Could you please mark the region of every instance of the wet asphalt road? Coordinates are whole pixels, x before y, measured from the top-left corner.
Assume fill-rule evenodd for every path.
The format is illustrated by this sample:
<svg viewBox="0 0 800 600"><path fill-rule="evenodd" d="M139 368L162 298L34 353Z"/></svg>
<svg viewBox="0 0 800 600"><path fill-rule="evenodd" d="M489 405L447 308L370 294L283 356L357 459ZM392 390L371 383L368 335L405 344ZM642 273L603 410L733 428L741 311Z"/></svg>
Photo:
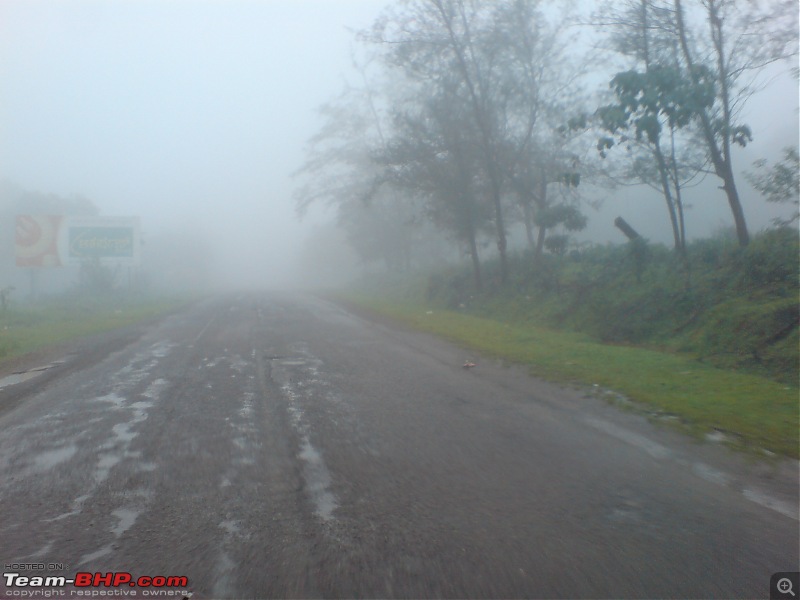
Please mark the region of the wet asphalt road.
<svg viewBox="0 0 800 600"><path fill-rule="evenodd" d="M0 559L9 563L63 563L63 569L18 571L24 575L72 575L80 571L127 571L137 575L187 576L195 598L341 597L768 597L771 573L798 569L798 462L762 463L732 454L718 445L698 442L613 408L582 390L554 387L420 333L405 331L309 295L247 294L204 301L147 327L98 337L94 342L60 350L63 362L15 386L0 378ZM0 582L0 596L21 597L19 590ZM468 356L479 365L470 371L460 367ZM142 597L142 588L126 588L127 597Z"/></svg>

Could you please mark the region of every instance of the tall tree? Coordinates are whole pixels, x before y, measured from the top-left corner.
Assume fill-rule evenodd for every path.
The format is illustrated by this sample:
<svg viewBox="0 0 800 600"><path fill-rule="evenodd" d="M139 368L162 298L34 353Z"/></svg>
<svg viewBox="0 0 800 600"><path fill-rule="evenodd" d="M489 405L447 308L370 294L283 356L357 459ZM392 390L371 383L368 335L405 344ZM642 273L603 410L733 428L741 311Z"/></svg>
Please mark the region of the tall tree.
<svg viewBox="0 0 800 600"><path fill-rule="evenodd" d="M616 143L623 143L630 149L632 145L644 151L636 153L631 152L632 167L628 172L638 180L658 188L665 200L672 229L675 249L683 253L686 241L685 222L682 189L686 181L691 180L703 166L698 156L692 161L680 160L677 139L681 131L689 125L694 113L693 105L712 102L709 94L705 99L698 98L674 67L646 65L645 72L631 71L618 73L611 81L616 103L599 108L596 114L602 129L615 137L603 136L596 145L602 157Z"/></svg>
<svg viewBox="0 0 800 600"><path fill-rule="evenodd" d="M552 107L548 105L571 80L562 68L558 78L558 53L564 49L557 30L549 27L535 0L416 0L404 4L380 19L366 39L382 45L386 50L387 63L416 85L421 96L445 78L452 83L454 94L461 99L466 110L464 116L476 134L474 141L480 161L477 166L479 171L472 179L478 200L484 200L491 207L495 238L500 260L502 281L506 281L508 274L507 253L508 195L513 191L510 178L521 158L527 155L539 120Z"/></svg>
<svg viewBox="0 0 800 600"><path fill-rule="evenodd" d="M627 150L627 168L622 176L626 179L640 182L657 189L664 199L672 231L675 249L682 253L685 249L686 235L683 189L705 167L703 154L696 150L697 145L688 134L688 127L694 117L695 104L713 102L713 95L698 96L688 80L683 77L679 64L676 40L670 32L674 29L670 13L661 2L650 0L629 0L623 4L606 5L606 13L597 18L598 24L612 27L611 43L613 48L633 63L631 69L617 73L610 82L614 102L599 108L595 114L603 134L596 147L603 158L613 145L623 145Z"/></svg>
<svg viewBox="0 0 800 600"><path fill-rule="evenodd" d="M514 170L509 173L509 180L517 198L517 202L521 210L529 248L534 248L534 258L539 260L545 247L547 231L561 225L568 231L578 231L584 229L588 221L580 211L576 191L581 177L577 157L568 151L563 135L551 135L545 138L538 138L527 153L522 154L524 160L519 160Z"/></svg>
<svg viewBox="0 0 800 600"><path fill-rule="evenodd" d="M734 220L739 244L743 246L749 244L749 234L734 175L732 149L734 145L744 146L752 139L749 127L737 120L742 106L758 86L757 77L767 65L797 54L797 2L747 3L730 0L701 0L695 8L705 21L702 27L692 27L687 16L688 11L683 0L674 0L674 24L683 66L687 77L701 95L711 86L715 100L711 106L699 104L694 108L700 133L715 173L721 180Z"/></svg>
<svg viewBox="0 0 800 600"><path fill-rule="evenodd" d="M454 93L452 85L445 80L440 82L436 95L396 115L393 133L385 151L378 155L378 160L385 168L384 181L405 193L420 198L425 208L424 213L436 226L453 236L458 242L465 245L472 263L475 286L479 291L482 287L478 239L490 221L487 204L478 199L482 186L479 167L480 159L474 142L478 134L464 114L466 107Z"/></svg>
<svg viewBox="0 0 800 600"><path fill-rule="evenodd" d="M351 245L365 262L382 260L390 271L407 268L413 259L414 249L418 242L419 233L414 226L416 208L410 198L397 196L393 190L382 184L380 166L374 161L374 155L386 146L385 130L388 126L384 116L377 108L365 74L362 87L348 86L340 96L321 107L320 111L324 119L324 126L308 143L306 163L295 175L305 182L294 192L298 213L302 215L312 204L323 203L336 208L339 225L344 229Z"/></svg>

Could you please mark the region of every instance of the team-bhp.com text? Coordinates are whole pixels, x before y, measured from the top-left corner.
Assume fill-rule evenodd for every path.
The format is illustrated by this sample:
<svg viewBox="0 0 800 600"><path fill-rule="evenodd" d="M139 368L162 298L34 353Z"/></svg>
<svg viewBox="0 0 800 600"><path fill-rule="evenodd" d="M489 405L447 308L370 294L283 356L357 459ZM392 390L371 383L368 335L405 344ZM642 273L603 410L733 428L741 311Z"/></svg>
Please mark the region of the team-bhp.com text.
<svg viewBox="0 0 800 600"><path fill-rule="evenodd" d="M119 596L134 595L133 591L125 588L142 588L142 595L153 595L164 596L164 592L173 591L164 588L186 588L188 584L188 576L144 576L134 577L130 572L112 572L104 573L78 572L71 578L60 576L33 576L16 573L4 573L3 576L7 594L20 597L49 597L54 594L44 595L45 591L57 592L69 585L78 588L94 588L73 590L70 595L93 596ZM112 590L95 588L107 588L124 588Z"/></svg>

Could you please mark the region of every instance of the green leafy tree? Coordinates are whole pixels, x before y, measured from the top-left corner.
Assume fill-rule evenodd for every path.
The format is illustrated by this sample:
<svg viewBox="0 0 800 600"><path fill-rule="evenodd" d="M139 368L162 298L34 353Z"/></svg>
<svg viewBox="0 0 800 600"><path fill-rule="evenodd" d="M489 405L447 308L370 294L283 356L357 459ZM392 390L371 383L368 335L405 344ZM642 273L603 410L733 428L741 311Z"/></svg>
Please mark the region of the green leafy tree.
<svg viewBox="0 0 800 600"><path fill-rule="evenodd" d="M624 4L624 10L613 12L601 22L612 27L616 49L635 58L645 69L638 69L638 87L646 91L636 109L640 111L636 128L653 141L658 131L655 114L669 118L670 125L688 116L688 124L677 127L691 133L694 146L702 149L711 172L720 178L733 218L739 244L743 246L749 242L749 234L736 183L734 164L734 150L752 141L752 133L748 125L740 120L741 111L750 97L768 83L767 65L797 55L797 3L792 0L777 0L773 2L741 2L737 0L640 0ZM650 77L655 66L668 69L661 76L668 74L678 85L660 85ZM614 139L601 140L600 151L606 151ZM680 205L672 193L676 212ZM679 213L673 223L681 218Z"/></svg>
<svg viewBox="0 0 800 600"><path fill-rule="evenodd" d="M713 98L708 85L704 88L690 84L674 66L646 66L645 72L631 71L618 73L610 82L617 102L600 108L596 113L601 128L609 134L599 138L597 149L602 157L616 144L635 145L643 149L649 160L643 161L640 154L633 157L631 175L637 179L649 184L656 183L666 202L676 250L684 252L686 243L685 220L682 192L683 184L695 176L700 167L690 168L688 161L679 161L676 141L681 131L690 124L697 110L712 103ZM695 157L695 166L700 158Z"/></svg>
<svg viewBox="0 0 800 600"><path fill-rule="evenodd" d="M563 53L566 46L558 27L550 27L534 0L489 1L485 0L417 0L398 5L386 13L363 38L383 49L386 65L411 85L417 96L423 98L446 81L462 117L461 127L471 132L470 140L478 160L471 168L471 194L477 203L489 204L500 261L502 282L508 278L507 227L515 216L509 208L509 196L516 194L530 234L533 215L531 208L532 189L527 184L531 170L524 158L537 154L534 148L540 123L558 110L574 79L573 70L564 68Z"/></svg>
<svg viewBox="0 0 800 600"><path fill-rule="evenodd" d="M463 113L465 108L448 83L442 81L436 94L396 115L392 137L378 159L385 169L384 180L400 191L420 199L423 206L423 215L441 230L454 237L457 242L466 246L472 264L475 287L480 290L482 286L478 239L491 223L491 213L487 204L479 200L483 182L480 178L480 159L474 141L477 133Z"/></svg>
<svg viewBox="0 0 800 600"><path fill-rule="evenodd" d="M597 150L604 159L613 146L623 146L627 151L625 159L627 166L622 175L625 180L641 182L658 190L665 200L676 250L683 253L686 245L685 213L682 191L704 167L704 154L696 150L697 144L690 136L689 129L698 108L713 104L713 94L709 88L696 87L682 74L674 36L671 16L664 3L651 0L631 0L622 4L606 5L604 14L598 18L599 24L612 27L612 48L633 62L634 68L617 73L610 82L614 102L596 110L596 117L603 134L598 141Z"/></svg>

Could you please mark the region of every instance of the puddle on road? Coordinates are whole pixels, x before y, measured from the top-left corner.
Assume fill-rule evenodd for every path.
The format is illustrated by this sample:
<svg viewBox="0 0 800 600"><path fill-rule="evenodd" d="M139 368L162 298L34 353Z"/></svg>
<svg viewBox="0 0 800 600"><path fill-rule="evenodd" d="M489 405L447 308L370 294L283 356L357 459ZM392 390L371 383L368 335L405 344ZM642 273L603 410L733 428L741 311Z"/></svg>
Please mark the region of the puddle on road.
<svg viewBox="0 0 800 600"><path fill-rule="evenodd" d="M54 522L62 520L81 513L83 505L90 496L88 494L82 495L73 500L70 511L61 514L55 517L49 519L45 519L45 522Z"/></svg>
<svg viewBox="0 0 800 600"><path fill-rule="evenodd" d="M120 508L112 511L111 515L117 519L117 524L109 530L117 538L123 533L131 528L142 511L128 508ZM111 553L115 544L111 543L94 552L83 555L79 560L78 565L82 565L88 563Z"/></svg>
<svg viewBox="0 0 800 600"><path fill-rule="evenodd" d="M119 521L117 525L110 530L117 537L132 527L138 517L142 512L126 508L120 508L111 512Z"/></svg>
<svg viewBox="0 0 800 600"><path fill-rule="evenodd" d="M0 378L0 390L6 387L24 382L29 380L56 366L64 363L67 359L61 359L46 365L36 367L19 372L13 373L7 376Z"/></svg>
<svg viewBox="0 0 800 600"><path fill-rule="evenodd" d="M26 372L20 373L15 373L2 378L0 378L0 389L3 389L5 387L18 384L28 380L41 374L41 371L30 371Z"/></svg>
<svg viewBox="0 0 800 600"><path fill-rule="evenodd" d="M142 395L153 400L158 400L162 391L167 387L168 383L165 379L161 378L157 378L152 382L144 392L142 392ZM149 404L149 408L153 404Z"/></svg>
<svg viewBox="0 0 800 600"><path fill-rule="evenodd" d="M796 502L787 502L773 497L759 490L752 488L746 488L741 491L744 497L753 502L777 512L796 521L800 520L800 516Z"/></svg>
<svg viewBox="0 0 800 600"><path fill-rule="evenodd" d="M227 535L238 535L240 531L240 528L237 522L232 520L225 520L220 523L219 527L225 531Z"/></svg>
<svg viewBox="0 0 800 600"><path fill-rule="evenodd" d="M114 408L121 409L126 401L127 399L113 392L92 399L93 402L107 402L113 405Z"/></svg>
<svg viewBox="0 0 800 600"><path fill-rule="evenodd" d="M160 341L150 346L150 355L157 358L163 358L167 356L172 348L175 344L170 343L165 341Z"/></svg>
<svg viewBox="0 0 800 600"><path fill-rule="evenodd" d="M115 425L112 429L114 435L116 440L125 444L129 443L134 437L138 434L130 430L131 424L129 423L120 423Z"/></svg>
<svg viewBox="0 0 800 600"><path fill-rule="evenodd" d="M35 457L33 466L34 470L39 471L49 470L59 464L68 460L75 455L77 448L75 445L69 445L40 453Z"/></svg>
<svg viewBox="0 0 800 600"><path fill-rule="evenodd" d="M108 477L110 470L120 462L121 462L122 457L116 454L102 454L99 459L94 474L94 478L97 483L104 481Z"/></svg>
<svg viewBox="0 0 800 600"><path fill-rule="evenodd" d="M303 476L306 484L306 488L315 507L315 514L327 521L333 518L333 513L338 507L335 497L329 490L331 483L331 477L319 453L310 443L307 437L303 437L301 444L301 451L298 456L304 461Z"/></svg>
<svg viewBox="0 0 800 600"><path fill-rule="evenodd" d="M279 361L281 366L302 366L307 364L307 361L303 359L283 359Z"/></svg>
<svg viewBox="0 0 800 600"><path fill-rule="evenodd" d="M219 598L232 597L236 597L233 573L236 566L227 553L223 550L220 554L214 569L215 581L212 591L212 597Z"/></svg>
<svg viewBox="0 0 800 600"><path fill-rule="evenodd" d="M299 451L297 456L302 462L302 474L305 490L313 506L313 513L323 520L328 521L335 518L333 513L339 506L336 498L330 490L332 478L319 451L312 445L309 437L310 429L302 403L308 401L312 394L318 393L319 384L324 384L319 375L322 362L313 356L300 344L293 348L294 357L275 360L272 378L281 384L281 390L287 400L286 409L289 422L299 437Z"/></svg>
<svg viewBox="0 0 800 600"><path fill-rule="evenodd" d="M698 462L692 464L692 470L695 474L708 481L721 485L729 485L729 477L723 472L703 463Z"/></svg>

